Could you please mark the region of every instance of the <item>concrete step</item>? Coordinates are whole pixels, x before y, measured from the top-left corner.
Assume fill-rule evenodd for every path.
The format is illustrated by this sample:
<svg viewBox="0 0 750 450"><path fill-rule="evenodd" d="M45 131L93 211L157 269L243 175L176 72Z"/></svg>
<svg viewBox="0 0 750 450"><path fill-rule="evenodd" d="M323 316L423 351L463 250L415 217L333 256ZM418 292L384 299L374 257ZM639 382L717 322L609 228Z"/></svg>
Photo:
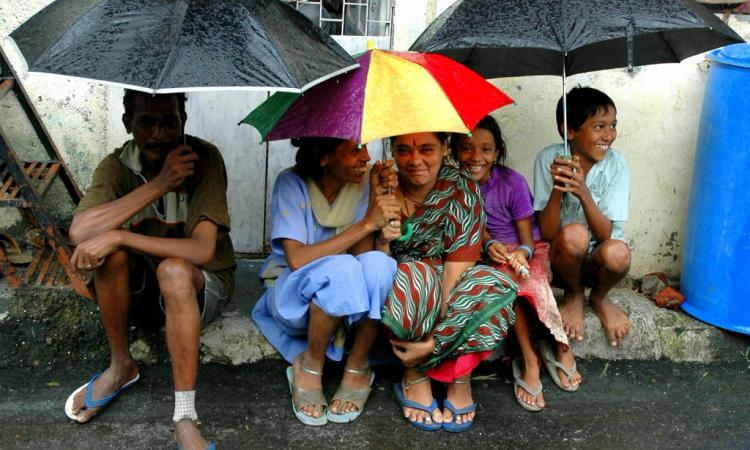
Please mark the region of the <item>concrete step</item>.
<svg viewBox="0 0 750 450"><path fill-rule="evenodd" d="M0 279L0 366L11 364L36 365L69 360L107 358L107 345L98 317L96 305L77 296L67 289L26 288L17 290L5 289ZM633 325L629 335L620 347L608 346L600 321L592 310L586 310L586 339L572 344L578 358L598 358L608 360L670 360L678 362L710 363L720 361L746 361L750 356L750 337L729 333L696 320L681 312L658 308L650 299L629 289L614 289L610 297L628 312ZM264 289L257 278L260 260L241 260L238 264L235 297L220 317L203 331L201 339L201 361L235 365L250 363L268 358L278 358L278 354L261 335L250 317L250 311ZM149 333L131 328L132 350L137 359L148 363L167 359L166 350L159 330Z"/></svg>

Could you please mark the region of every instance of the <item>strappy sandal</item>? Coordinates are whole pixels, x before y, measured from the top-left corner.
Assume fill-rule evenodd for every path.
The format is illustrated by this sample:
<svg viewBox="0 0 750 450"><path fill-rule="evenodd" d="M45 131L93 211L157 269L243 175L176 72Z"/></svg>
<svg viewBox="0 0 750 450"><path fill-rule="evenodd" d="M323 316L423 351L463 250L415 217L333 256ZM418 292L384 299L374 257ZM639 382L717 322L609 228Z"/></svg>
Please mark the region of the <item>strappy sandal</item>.
<svg viewBox="0 0 750 450"><path fill-rule="evenodd" d="M404 391L407 391L413 385L421 382L428 381L429 383L429 378L426 376L410 382L394 384L393 389L397 400L402 410L406 407L416 409L427 412L430 416L431 423L422 423L414 421L411 421L407 418L405 418L410 425L418 429L426 431L436 431L442 429L442 424L432 421L432 412L439 407L435 398L430 405L425 405L411 400L405 399Z"/></svg>
<svg viewBox="0 0 750 450"><path fill-rule="evenodd" d="M472 427L474 423L474 420L468 421L464 421L460 424L456 423L456 419L459 415L468 414L476 411L476 403L473 403L463 408L456 408L447 398L444 402L444 407L452 412L453 420L450 422L442 422L442 428L446 431L456 433L466 431ZM454 380L452 384L470 384L470 380Z"/></svg>
<svg viewBox="0 0 750 450"><path fill-rule="evenodd" d="M330 422L337 423L346 423L351 422L358 418L363 411L365 403L368 399L372 389L371 387L375 378L375 373L368 367L364 369L353 369L345 368L344 371L359 375L365 375L369 374L369 378L368 387L360 389L355 389L341 383L333 396L331 403L339 399L341 408L348 402L357 406L357 410L344 413L335 413L328 409L327 412L327 417Z"/></svg>
<svg viewBox="0 0 750 450"><path fill-rule="evenodd" d="M294 366L288 366L286 373L292 399L292 405L294 413L298 420L306 425L313 426L321 426L327 424L328 421L326 411L328 404L324 396L322 388L312 389L304 389L299 387L294 384ZM316 418L303 412L302 408L311 405L317 407L321 407L323 410L321 416ZM314 376L323 377L321 372L305 367L300 357L299 362L300 369Z"/></svg>
<svg viewBox="0 0 750 450"><path fill-rule="evenodd" d="M512 368L514 380L514 395L520 406L529 411L534 412L542 411L544 408L537 405L537 397L543 392L543 386L540 380L536 389L532 389L531 386L522 379L521 362L521 358L517 358L512 361ZM519 386L532 397L533 403L529 404L520 398L517 393Z"/></svg>
<svg viewBox="0 0 750 450"><path fill-rule="evenodd" d="M572 382L572 378L577 372L577 365L574 360L572 367L569 369L556 360L554 353L549 345L546 341L539 341L538 344L543 362L547 371L555 384L561 389L567 392L576 392L580 387L580 383L575 386ZM567 387L562 384L559 375L558 368L562 370L565 374L569 383Z"/></svg>

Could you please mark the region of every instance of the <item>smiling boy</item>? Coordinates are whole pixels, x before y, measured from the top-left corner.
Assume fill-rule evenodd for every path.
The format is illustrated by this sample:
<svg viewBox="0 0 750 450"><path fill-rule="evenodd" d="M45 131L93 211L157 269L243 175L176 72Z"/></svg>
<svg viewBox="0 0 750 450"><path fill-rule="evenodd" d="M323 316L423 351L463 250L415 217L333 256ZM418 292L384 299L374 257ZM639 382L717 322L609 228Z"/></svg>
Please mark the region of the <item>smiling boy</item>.
<svg viewBox="0 0 750 450"><path fill-rule="evenodd" d="M563 144L550 145L540 152L535 161L534 184L534 209L539 215L539 224L542 238L551 242L549 255L555 283L566 291L560 309L565 331L570 338L580 341L584 336L584 287L592 287L589 299L605 329L610 346L618 346L628 333L631 325L627 315L623 309L611 302L607 295L611 288L629 272L631 258L630 250L624 239L624 223L627 219L629 194L629 171L624 157L611 147L617 136L617 111L612 99L602 92L592 88L580 87L571 90L567 95L568 128L564 131L562 99L558 102L556 114L559 133L567 132L572 158L559 157L564 153Z"/></svg>

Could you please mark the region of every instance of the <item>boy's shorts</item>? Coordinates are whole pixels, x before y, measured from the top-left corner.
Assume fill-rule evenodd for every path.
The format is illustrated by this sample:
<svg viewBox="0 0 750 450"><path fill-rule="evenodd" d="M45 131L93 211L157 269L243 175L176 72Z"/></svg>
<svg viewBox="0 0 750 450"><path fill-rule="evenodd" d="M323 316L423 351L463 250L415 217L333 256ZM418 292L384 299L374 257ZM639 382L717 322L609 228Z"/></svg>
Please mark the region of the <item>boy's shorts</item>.
<svg viewBox="0 0 750 450"><path fill-rule="evenodd" d="M154 312L154 306L158 304L161 316L165 315L165 307L156 276L156 269L159 263L159 259L131 253L129 261L132 308L135 313L149 314ZM201 326L204 327L211 323L231 300L234 288L234 268L212 272L200 269L205 279L203 288L197 295L201 314ZM93 277L90 284L93 289Z"/></svg>

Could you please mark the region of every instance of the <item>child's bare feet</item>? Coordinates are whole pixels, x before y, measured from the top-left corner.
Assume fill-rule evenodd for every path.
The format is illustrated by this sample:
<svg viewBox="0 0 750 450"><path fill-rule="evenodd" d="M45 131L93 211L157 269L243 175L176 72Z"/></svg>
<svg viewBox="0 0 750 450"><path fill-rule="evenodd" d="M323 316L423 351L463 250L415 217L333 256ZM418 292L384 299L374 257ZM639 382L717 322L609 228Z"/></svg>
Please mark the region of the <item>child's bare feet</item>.
<svg viewBox="0 0 750 450"><path fill-rule="evenodd" d="M575 360L573 352L571 348L559 342L556 342L556 347L555 352L557 361L565 367L568 368L572 368L575 364ZM574 388L581 384L582 378L581 374L577 371L569 378L563 369L557 368L560 383L566 388Z"/></svg>
<svg viewBox="0 0 750 450"><path fill-rule="evenodd" d="M467 375L456 380L457 382L447 384L446 392L447 400L458 410L465 408L473 404L470 381L472 375ZM455 419L456 424L460 424L473 421L475 416L475 412L463 414L459 414ZM454 422L453 415L450 409L445 407L442 414L442 421L446 423Z"/></svg>
<svg viewBox="0 0 750 450"><path fill-rule="evenodd" d="M572 293L566 290L564 295L562 304L558 308L562 318L564 330L569 339L580 341L584 339L585 318L584 311L584 291Z"/></svg>
<svg viewBox="0 0 750 450"><path fill-rule="evenodd" d="M175 423L175 439L179 447L184 450L204 450L210 445L202 437L195 421L188 419L184 419Z"/></svg>
<svg viewBox="0 0 750 450"><path fill-rule="evenodd" d="M591 304L601 321L605 329L609 345L616 346L623 342L630 329L631 323L626 312L620 307L612 302L606 295L600 296L596 296L592 290L590 297Z"/></svg>

